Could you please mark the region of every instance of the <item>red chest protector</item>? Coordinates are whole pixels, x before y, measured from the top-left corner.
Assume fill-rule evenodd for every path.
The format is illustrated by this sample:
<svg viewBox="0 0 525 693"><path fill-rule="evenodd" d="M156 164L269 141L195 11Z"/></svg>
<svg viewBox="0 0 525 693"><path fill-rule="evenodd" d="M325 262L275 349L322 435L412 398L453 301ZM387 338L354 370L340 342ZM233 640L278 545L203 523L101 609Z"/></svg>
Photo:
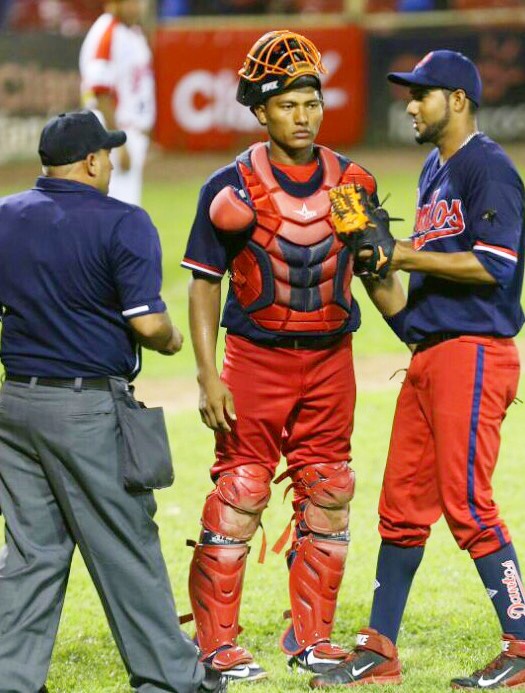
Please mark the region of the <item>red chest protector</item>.
<svg viewBox="0 0 525 693"><path fill-rule="evenodd" d="M246 245L232 262L232 282L237 299L248 317L260 327L273 333L314 335L335 332L342 328L349 316L351 304L350 282L352 277L352 257L347 248L335 236L330 219L330 205L328 190L342 182L353 182L363 185L370 194L376 190L374 177L352 162L342 173L339 159L330 149L319 147L324 174L323 182L315 193L305 198L294 197L283 190L273 174L265 143L259 143L237 158L237 168L245 190L256 212L257 222Z"/></svg>

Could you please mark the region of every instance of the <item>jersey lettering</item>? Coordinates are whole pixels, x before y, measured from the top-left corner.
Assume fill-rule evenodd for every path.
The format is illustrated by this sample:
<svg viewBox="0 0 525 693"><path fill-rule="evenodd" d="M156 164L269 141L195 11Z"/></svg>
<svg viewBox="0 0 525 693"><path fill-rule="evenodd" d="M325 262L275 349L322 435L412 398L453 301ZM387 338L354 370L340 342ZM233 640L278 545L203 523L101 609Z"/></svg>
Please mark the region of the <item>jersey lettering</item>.
<svg viewBox="0 0 525 693"><path fill-rule="evenodd" d="M413 245L415 249L420 249L430 241L460 234L465 230L465 222L461 200L457 198L450 200L440 199L440 187L433 193L429 203L417 208L415 227L413 237Z"/></svg>

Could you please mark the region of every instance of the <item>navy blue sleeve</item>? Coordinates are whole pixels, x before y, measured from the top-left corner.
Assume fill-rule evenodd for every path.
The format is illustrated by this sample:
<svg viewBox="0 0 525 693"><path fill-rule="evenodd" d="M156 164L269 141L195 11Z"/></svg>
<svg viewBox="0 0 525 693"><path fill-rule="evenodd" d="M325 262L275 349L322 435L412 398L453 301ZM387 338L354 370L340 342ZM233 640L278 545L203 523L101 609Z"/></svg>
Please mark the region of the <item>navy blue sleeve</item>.
<svg viewBox="0 0 525 693"><path fill-rule="evenodd" d="M167 309L160 295L162 279L162 254L158 233L149 216L144 210L137 208L120 219L112 235L111 255L110 259L113 267L118 293L121 301L123 317L130 318L151 313L161 313Z"/></svg>
<svg viewBox="0 0 525 693"><path fill-rule="evenodd" d="M182 266L206 276L220 278L224 275L228 268L230 253L228 249L231 240L217 230L210 220L209 209L211 203L220 190L229 185L240 188L241 184L234 163L212 174L201 189L197 206L196 215L190 233L184 257L181 263Z"/></svg>
<svg viewBox="0 0 525 693"><path fill-rule="evenodd" d="M506 161L503 157L494 157L485 167L479 167L475 179L475 189L472 193L468 202L468 214L471 224L472 249L477 258L494 278L500 286L505 287L512 281L517 265L521 239L523 218L523 186L517 173Z"/></svg>

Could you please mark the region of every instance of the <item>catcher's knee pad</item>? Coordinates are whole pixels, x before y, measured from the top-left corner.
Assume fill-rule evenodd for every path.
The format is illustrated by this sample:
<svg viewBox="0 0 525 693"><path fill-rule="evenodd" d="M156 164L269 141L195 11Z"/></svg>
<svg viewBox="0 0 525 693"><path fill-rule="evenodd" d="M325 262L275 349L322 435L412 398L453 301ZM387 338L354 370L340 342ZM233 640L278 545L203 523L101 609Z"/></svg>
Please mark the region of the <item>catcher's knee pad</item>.
<svg viewBox="0 0 525 693"><path fill-rule="evenodd" d="M244 541L251 539L260 523L260 517L270 498L271 493L270 489L271 473L261 465L251 464L237 467L222 474L217 481L215 489L207 497L203 511L202 520L203 527L216 533Z"/></svg>
<svg viewBox="0 0 525 693"><path fill-rule="evenodd" d="M189 591L196 628L198 643L204 659L223 645L235 645L239 629L238 621L248 546L243 542L220 545L196 544L189 574Z"/></svg>
<svg viewBox="0 0 525 693"><path fill-rule="evenodd" d="M323 641L329 641L333 627L337 598L344 572L348 543L344 540L332 541L310 534L295 541L292 550L295 555L290 567L289 584L292 618L292 625L281 638L281 648L288 654L296 654L310 645Z"/></svg>
<svg viewBox="0 0 525 693"><path fill-rule="evenodd" d="M299 509L296 514L296 521L298 525L303 521L307 528L313 532L323 535L340 533L346 531L348 527L349 509L349 502L353 498L355 485L355 474L346 461L334 464L322 463L307 466L298 470L293 477L296 496L294 506Z"/></svg>

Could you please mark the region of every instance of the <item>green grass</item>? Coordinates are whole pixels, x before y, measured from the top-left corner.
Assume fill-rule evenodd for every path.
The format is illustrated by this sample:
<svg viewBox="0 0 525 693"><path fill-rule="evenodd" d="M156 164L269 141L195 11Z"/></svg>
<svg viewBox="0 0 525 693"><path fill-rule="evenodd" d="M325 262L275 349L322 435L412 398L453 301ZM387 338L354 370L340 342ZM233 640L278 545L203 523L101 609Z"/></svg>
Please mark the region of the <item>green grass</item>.
<svg viewBox="0 0 525 693"><path fill-rule="evenodd" d="M441 520L433 532L422 567L416 578L399 642L405 673L405 684L394 689L402 693L429 693L448 690L448 678L472 671L498 652L498 624L469 557L458 550ZM351 644L359 627L367 624L379 540L376 510L396 393L391 392L359 394L353 443L354 467L359 478L351 516L352 541L339 605L335 639L343 644ZM127 691L126 675L108 629L100 604L79 556L76 556L48 682L51 693L106 693ZM185 545L186 538L197 538L202 500L211 487L207 472L213 457L213 435L201 425L197 412L191 411L168 417L177 475L174 488L158 493L159 510L157 520L160 526L164 550L180 614L189 610L186 582L191 552ZM143 375L161 378L195 373L188 333L186 291L189 273L179 267L193 215L200 180L189 177L185 181L151 183L147 186L144 203L160 230L164 252L164 295L173 318L188 337L184 350L174 358L166 358L147 352ZM287 673L277 642L283 629L282 612L288 606L285 558L269 552L264 566L256 563L261 536L256 535L248 568L241 620L245 630L239 641L255 651L258 659L270 672L269 681L250 685L255 691L307 691L308 677L293 677ZM525 540L518 530L525 525L522 478L523 410L512 406L503 428L503 444L494 486L502 512L511 529L518 552L525 557ZM356 355L391 353L404 350L367 299L358 281L354 292L363 309L363 324L355 339ZM381 195L392 193L387 208L397 216L404 216L407 221L394 227L397 236L407 236L412 222L417 175L415 168L394 176L378 174ZM274 488L274 495L264 520L270 545L276 540L291 514L289 502L282 503L283 485Z"/></svg>
<svg viewBox="0 0 525 693"><path fill-rule="evenodd" d="M399 642L406 682L395 689L401 693L446 691L450 677L469 672L497 653L499 634L497 622L471 560L456 547L444 522L440 521L435 528L413 588ZM356 630L367 623L379 540L376 509L395 398L395 392L362 395L358 402L354 440L354 466L357 473L357 492L351 508L352 541L339 605L335 637L339 643L352 644ZM126 691L126 678L97 599L84 567L77 557L71 579L49 679L51 691L63 693ZM191 552L185 545L186 538L196 538L202 501L211 487L207 471L212 459L212 436L190 411L168 418L176 465L176 481L173 488L158 493L159 508L158 517L164 550L180 614L189 610L186 582ZM249 561L241 619L245 630L239 641L252 649L271 675L268 681L252 685L260 691L306 691L308 678L288 674L278 646L278 638L283 629L282 611L288 607L287 574L283 557L269 552L264 566L256 563L261 539L257 533ZM522 409L512 406L504 426L504 439L495 485L502 513L510 526L518 552L525 556L525 541L518 529L525 524L525 505L522 501L522 461ZM283 485L274 488L272 500L265 516L265 527L270 545L278 537L290 515L290 504L282 502Z"/></svg>

